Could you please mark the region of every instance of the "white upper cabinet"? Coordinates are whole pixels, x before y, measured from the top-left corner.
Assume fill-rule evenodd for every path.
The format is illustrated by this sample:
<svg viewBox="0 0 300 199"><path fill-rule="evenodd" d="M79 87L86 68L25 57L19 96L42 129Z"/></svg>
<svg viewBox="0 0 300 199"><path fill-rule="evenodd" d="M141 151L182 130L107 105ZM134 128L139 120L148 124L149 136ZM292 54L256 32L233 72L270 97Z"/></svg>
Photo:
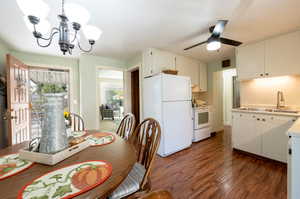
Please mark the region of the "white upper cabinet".
<svg viewBox="0 0 300 199"><path fill-rule="evenodd" d="M161 72L163 70L175 70L175 54L170 53L165 51L158 50L154 49L156 50L153 50L154 60L155 72Z"/></svg>
<svg viewBox="0 0 300 199"><path fill-rule="evenodd" d="M143 75L144 77L151 76L153 73L153 63L154 63L152 54L152 50L150 49L149 49L143 52L143 68L142 66L143 70Z"/></svg>
<svg viewBox="0 0 300 199"><path fill-rule="evenodd" d="M175 61L176 57L175 54L174 54L164 51L156 49L147 49L147 50L143 52L143 75L144 77L151 76L155 74L159 73L163 70L168 70L166 69L175 70Z"/></svg>
<svg viewBox="0 0 300 199"><path fill-rule="evenodd" d="M265 67L266 75L272 76L287 75L300 74L300 31L295 32L284 35L267 40L266 41L266 46Z"/></svg>
<svg viewBox="0 0 300 199"><path fill-rule="evenodd" d="M262 77L268 77L288 75L293 75L300 74L300 31L295 32L276 37L260 42L237 48L236 53L237 66L238 78L240 80L252 79Z"/></svg>
<svg viewBox="0 0 300 199"><path fill-rule="evenodd" d="M264 73L265 42L260 42L258 43L257 43L241 47L236 50L236 59L237 69L238 79L240 80L255 79L253 78L263 77Z"/></svg>
<svg viewBox="0 0 300 199"><path fill-rule="evenodd" d="M206 92L207 90L207 65L203 63L200 63L200 70L199 83L200 91L202 92Z"/></svg>
<svg viewBox="0 0 300 199"><path fill-rule="evenodd" d="M207 92L207 65L195 59L182 56L158 49L151 48L143 51L143 76L145 77L152 76L161 72L164 70L177 70L179 75L183 76L187 76L191 78L191 83L200 87L201 92Z"/></svg>
<svg viewBox="0 0 300 199"><path fill-rule="evenodd" d="M191 78L191 83L195 85L199 85L199 73L200 67L199 69L199 64L198 60L196 60L182 56L176 56L176 70L178 70L178 75L185 76L187 76Z"/></svg>

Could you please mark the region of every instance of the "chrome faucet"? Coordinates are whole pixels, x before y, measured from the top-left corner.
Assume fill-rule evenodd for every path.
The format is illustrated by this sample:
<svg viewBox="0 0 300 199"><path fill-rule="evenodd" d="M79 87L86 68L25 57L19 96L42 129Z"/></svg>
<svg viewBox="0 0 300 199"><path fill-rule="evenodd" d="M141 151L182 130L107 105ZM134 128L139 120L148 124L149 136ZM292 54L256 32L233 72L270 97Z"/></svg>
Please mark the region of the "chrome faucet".
<svg viewBox="0 0 300 199"><path fill-rule="evenodd" d="M278 91L277 94L277 107L275 108L279 109L284 107L285 105L285 101L284 96L282 91Z"/></svg>

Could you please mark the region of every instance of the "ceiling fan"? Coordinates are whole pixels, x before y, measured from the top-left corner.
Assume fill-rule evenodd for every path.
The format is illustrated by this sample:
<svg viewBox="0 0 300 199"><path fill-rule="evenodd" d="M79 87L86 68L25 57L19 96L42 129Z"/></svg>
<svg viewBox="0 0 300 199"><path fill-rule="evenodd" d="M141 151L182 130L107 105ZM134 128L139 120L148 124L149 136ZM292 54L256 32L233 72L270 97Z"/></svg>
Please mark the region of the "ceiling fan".
<svg viewBox="0 0 300 199"><path fill-rule="evenodd" d="M211 26L209 29L211 35L207 40L196 44L186 48L183 50L188 50L203 44L207 43L207 50L211 51L216 50L217 50L221 47L221 43L234 46L238 46L242 44L242 42L237 41L221 37L222 34L228 21L229 20L218 20L218 22L215 26Z"/></svg>

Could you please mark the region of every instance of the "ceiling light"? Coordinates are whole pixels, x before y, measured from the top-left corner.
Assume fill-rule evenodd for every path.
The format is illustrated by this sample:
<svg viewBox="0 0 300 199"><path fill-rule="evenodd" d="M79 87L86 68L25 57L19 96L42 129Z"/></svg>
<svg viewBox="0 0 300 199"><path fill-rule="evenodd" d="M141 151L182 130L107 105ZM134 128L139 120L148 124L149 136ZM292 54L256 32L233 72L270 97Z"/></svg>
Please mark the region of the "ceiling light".
<svg viewBox="0 0 300 199"><path fill-rule="evenodd" d="M86 25L90 18L90 15L88 11L83 7L77 4L73 3L69 3L65 5L65 12L68 17L69 21L72 22L76 22L82 25Z"/></svg>
<svg viewBox="0 0 300 199"><path fill-rule="evenodd" d="M33 15L41 19L43 19L47 17L49 13L49 6L42 0L17 0L17 3L19 7L25 16Z"/></svg>
<svg viewBox="0 0 300 199"><path fill-rule="evenodd" d="M40 20L40 21L36 26L36 27L39 31L41 34L45 34L49 33L50 27L51 25L50 24L47 20L43 19L44 20ZM34 32L34 28L26 16L24 16L24 20L27 27L31 32Z"/></svg>
<svg viewBox="0 0 300 199"><path fill-rule="evenodd" d="M83 27L83 32L85 36L88 40L98 40L102 33L102 31L98 28L94 26L91 25L87 25Z"/></svg>
<svg viewBox="0 0 300 199"><path fill-rule="evenodd" d="M210 51L214 51L220 49L221 45L221 42L216 40L208 42L207 46L207 50Z"/></svg>

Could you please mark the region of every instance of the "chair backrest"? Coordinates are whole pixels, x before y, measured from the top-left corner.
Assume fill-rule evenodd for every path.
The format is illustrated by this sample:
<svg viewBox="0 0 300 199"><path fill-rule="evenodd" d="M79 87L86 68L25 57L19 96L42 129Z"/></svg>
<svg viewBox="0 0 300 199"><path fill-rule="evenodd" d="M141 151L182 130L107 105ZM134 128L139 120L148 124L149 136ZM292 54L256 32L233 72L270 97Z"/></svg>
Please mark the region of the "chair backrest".
<svg viewBox="0 0 300 199"><path fill-rule="evenodd" d="M71 121L71 127L72 131L81 131L85 130L84 123L83 119L79 115L74 113L70 113Z"/></svg>
<svg viewBox="0 0 300 199"><path fill-rule="evenodd" d="M133 114L129 113L125 115L125 116L122 120L116 132L116 134L123 138L124 139L128 140L131 137L134 130L136 126L135 127L136 123L135 116Z"/></svg>
<svg viewBox="0 0 300 199"><path fill-rule="evenodd" d="M145 167L146 171L142 182L140 186L143 189L146 184L148 176L149 176L154 159L155 156L159 146L161 134L161 129L159 124L155 119L151 118L148 118L138 125L134 132L132 136L131 142L136 146L137 152L137 157L138 157L137 161Z"/></svg>

